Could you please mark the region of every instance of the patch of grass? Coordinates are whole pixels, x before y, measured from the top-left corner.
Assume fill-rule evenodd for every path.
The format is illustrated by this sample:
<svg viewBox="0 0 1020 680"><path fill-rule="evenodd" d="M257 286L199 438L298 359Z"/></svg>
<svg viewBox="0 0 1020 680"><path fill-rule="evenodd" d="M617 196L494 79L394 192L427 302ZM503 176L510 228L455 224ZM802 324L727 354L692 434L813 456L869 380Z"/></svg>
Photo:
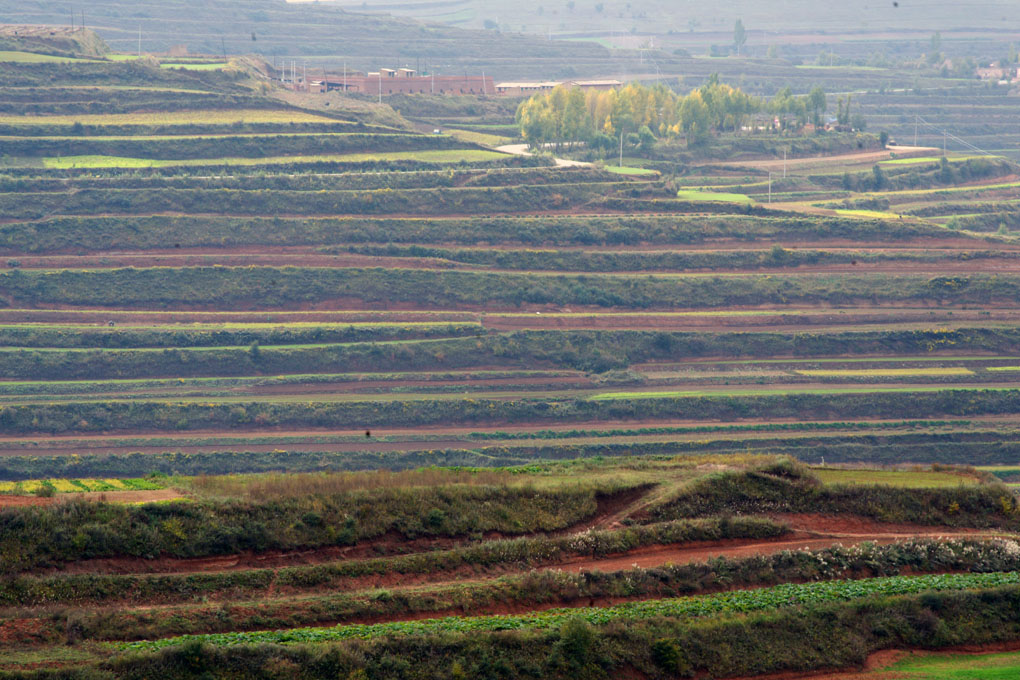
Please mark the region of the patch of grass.
<svg viewBox="0 0 1020 680"><path fill-rule="evenodd" d="M754 200L744 194L717 192L697 190L681 190L676 193L679 200L721 202L749 204L753 204Z"/></svg>
<svg viewBox="0 0 1020 680"><path fill-rule="evenodd" d="M449 135L461 141L489 146L498 146L512 143L515 138L490 134L467 130L455 129L446 129Z"/></svg>
<svg viewBox="0 0 1020 680"><path fill-rule="evenodd" d="M611 173L632 176L638 176L659 175L657 171L645 168L622 166L607 166L603 169Z"/></svg>
<svg viewBox="0 0 1020 680"><path fill-rule="evenodd" d="M216 63L161 63L160 68L167 68L204 71L207 70L222 70L228 66L227 62L220 62Z"/></svg>
<svg viewBox="0 0 1020 680"><path fill-rule="evenodd" d="M880 485L913 488L939 488L954 487L964 484L976 484L980 482L976 478L946 472L901 470L813 468L811 472L824 483L829 484Z"/></svg>
<svg viewBox="0 0 1020 680"><path fill-rule="evenodd" d="M973 371L964 367L927 367L923 368L885 368L863 369L802 369L794 371L799 375L815 377L886 377L909 376L940 376L963 375L973 375Z"/></svg>
<svg viewBox="0 0 1020 680"><path fill-rule="evenodd" d="M17 51L0 51L0 62L33 63L67 63L93 61L93 60L80 59L71 57L55 56L51 55Z"/></svg>
<svg viewBox="0 0 1020 680"><path fill-rule="evenodd" d="M907 680L1012 680L1020 676L1020 652L973 655L969 654L909 656L889 667L872 672L877 677L893 676Z"/></svg>

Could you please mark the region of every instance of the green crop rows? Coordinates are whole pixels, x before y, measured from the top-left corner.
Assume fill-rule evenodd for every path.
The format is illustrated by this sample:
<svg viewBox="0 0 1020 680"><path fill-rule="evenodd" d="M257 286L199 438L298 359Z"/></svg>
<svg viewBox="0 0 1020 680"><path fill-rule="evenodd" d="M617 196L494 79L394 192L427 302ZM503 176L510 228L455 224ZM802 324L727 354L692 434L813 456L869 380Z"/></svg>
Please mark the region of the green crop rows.
<svg viewBox="0 0 1020 680"><path fill-rule="evenodd" d="M954 574L827 581L803 584L783 584L769 588L734 591L703 596L624 603L616 606L550 610L522 615L503 615L472 617L454 617L417 621L346 625L327 628L301 628L279 631L260 631L184 636L116 645L122 649L141 649L152 650L195 640L220 645L275 643L313 643L352 639L367 639L387 635L417 635L527 629L539 630L557 627L567 619L578 618L596 626L620 620L640 620L661 617L695 617L729 613L741 613L870 597L914 594L927 591L952 591L1020 584L1020 571L981 574Z"/></svg>

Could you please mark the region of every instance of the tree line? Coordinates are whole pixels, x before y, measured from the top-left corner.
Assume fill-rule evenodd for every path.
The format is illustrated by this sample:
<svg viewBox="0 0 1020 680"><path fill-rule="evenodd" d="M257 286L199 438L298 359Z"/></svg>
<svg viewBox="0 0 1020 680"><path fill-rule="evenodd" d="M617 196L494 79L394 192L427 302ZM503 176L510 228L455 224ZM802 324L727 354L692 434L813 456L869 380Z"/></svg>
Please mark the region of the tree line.
<svg viewBox="0 0 1020 680"><path fill-rule="evenodd" d="M760 117L753 127L772 130L801 129L810 122L820 126L822 114L828 110L827 94L818 86L806 95L794 95L788 87L767 100L753 96L720 81L714 74L705 85L685 95L676 93L660 83L651 87L634 82L616 90L587 90L561 85L546 93L537 94L520 104L515 117L523 137L533 148L549 143L573 145L583 143L595 148L607 150L615 147L615 140L625 135L629 144L648 150L660 138L685 140L690 147L705 143L712 134L742 130L752 116ZM847 128L864 129L864 120L860 115L850 116L851 101L848 97L838 101L838 124Z"/></svg>

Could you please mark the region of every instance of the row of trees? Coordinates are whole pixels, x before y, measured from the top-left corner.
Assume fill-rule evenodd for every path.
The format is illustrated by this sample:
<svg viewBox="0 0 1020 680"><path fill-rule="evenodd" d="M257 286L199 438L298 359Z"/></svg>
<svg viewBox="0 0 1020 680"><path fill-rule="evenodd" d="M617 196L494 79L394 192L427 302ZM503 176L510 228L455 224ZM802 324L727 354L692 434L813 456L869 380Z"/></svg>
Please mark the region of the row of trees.
<svg viewBox="0 0 1020 680"><path fill-rule="evenodd" d="M714 74L705 85L685 95L675 93L664 85L645 86L635 82L617 90L588 91L561 85L546 93L536 95L520 104L516 116L524 139L534 147L550 143L571 145L585 143L596 148L613 148L615 140L622 135L633 136L632 142L647 149L659 138L685 139L690 147L702 144L714 133L741 130L751 117L759 114L762 119L755 127L774 128L778 119L780 128L800 128L811 120L818 124L828 106L826 93L818 87L806 96L795 96L788 87L770 100L760 99L722 82ZM840 118L849 120L849 100L840 102Z"/></svg>

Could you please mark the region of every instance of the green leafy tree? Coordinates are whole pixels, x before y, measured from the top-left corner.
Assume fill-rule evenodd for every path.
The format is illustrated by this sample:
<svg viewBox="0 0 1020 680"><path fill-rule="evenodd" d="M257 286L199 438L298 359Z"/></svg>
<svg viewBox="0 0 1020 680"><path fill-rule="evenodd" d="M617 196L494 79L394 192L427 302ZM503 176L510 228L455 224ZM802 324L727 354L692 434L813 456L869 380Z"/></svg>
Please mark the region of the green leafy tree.
<svg viewBox="0 0 1020 680"><path fill-rule="evenodd" d="M941 36L940 32L936 32L930 39L930 49L926 60L931 64L937 64L943 61L941 50Z"/></svg>
<svg viewBox="0 0 1020 680"><path fill-rule="evenodd" d="M840 125L849 125L851 118L850 110L851 102L851 98L849 94L844 98L840 96L837 100L837 120Z"/></svg>
<svg viewBox="0 0 1020 680"><path fill-rule="evenodd" d="M821 114L827 110L827 98L825 92L820 86L817 86L810 91L808 98L808 105L813 115L814 124L817 126L821 123Z"/></svg>
<svg viewBox="0 0 1020 680"><path fill-rule="evenodd" d="M877 191L883 189L886 184L886 178L879 164L875 164L873 167L873 175L874 189Z"/></svg>
<svg viewBox="0 0 1020 680"><path fill-rule="evenodd" d="M639 144L638 142L639 148L643 151L649 151L654 147L656 140L655 136L647 125L643 125L638 129Z"/></svg>
<svg viewBox="0 0 1020 680"><path fill-rule="evenodd" d="M710 110L698 92L683 99L680 109L681 125L689 146L698 146L708 139L710 128Z"/></svg>
<svg viewBox="0 0 1020 680"><path fill-rule="evenodd" d="M594 131L588 113L583 92L577 88L572 88L567 92L561 124L561 135L564 140L571 141L590 141Z"/></svg>
<svg viewBox="0 0 1020 680"><path fill-rule="evenodd" d="M747 41L746 31L741 19L737 19L734 28L734 37L733 42L736 53L739 57L742 48L743 48Z"/></svg>

